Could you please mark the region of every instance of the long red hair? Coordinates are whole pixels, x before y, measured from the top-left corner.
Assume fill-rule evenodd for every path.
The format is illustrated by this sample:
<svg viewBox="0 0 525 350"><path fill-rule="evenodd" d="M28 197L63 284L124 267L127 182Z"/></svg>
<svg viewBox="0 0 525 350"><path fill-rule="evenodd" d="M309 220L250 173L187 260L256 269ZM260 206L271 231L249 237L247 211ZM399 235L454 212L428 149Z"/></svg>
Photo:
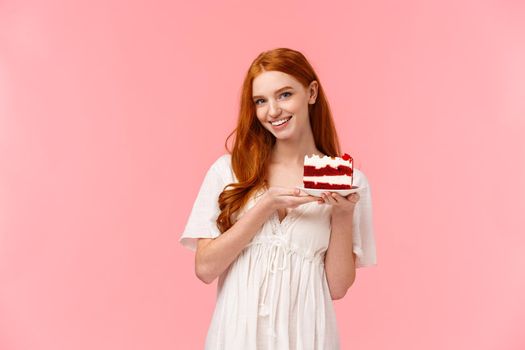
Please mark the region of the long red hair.
<svg viewBox="0 0 525 350"><path fill-rule="evenodd" d="M316 102L308 105L309 111L309 119L317 149L326 155L335 157L340 155L340 147L329 105L320 81L310 64L302 53L288 48L277 48L262 53L253 61L249 68L244 80L241 93L240 108L237 126L227 138L225 144L226 149L231 155L232 168L239 182L226 185L219 197L219 207L221 211L217 219L217 226L222 233L229 229L233 224L232 215L242 208L248 202L249 198L260 190L267 187L266 179L267 167L275 140L275 136L262 126L256 115L255 105L252 99L252 84L255 77L266 71L279 71L292 76L306 88L315 79L318 83L318 91ZM235 134L233 152L228 147L228 140Z"/></svg>

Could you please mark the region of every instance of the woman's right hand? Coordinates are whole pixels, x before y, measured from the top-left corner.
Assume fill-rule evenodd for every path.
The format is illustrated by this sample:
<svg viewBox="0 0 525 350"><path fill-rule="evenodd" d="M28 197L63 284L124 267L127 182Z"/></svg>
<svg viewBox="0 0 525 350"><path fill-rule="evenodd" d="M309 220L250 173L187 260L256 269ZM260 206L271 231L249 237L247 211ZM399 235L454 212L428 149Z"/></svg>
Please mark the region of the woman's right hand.
<svg viewBox="0 0 525 350"><path fill-rule="evenodd" d="M300 189L277 186L273 186L268 189L264 194L262 200L273 210L277 210L285 208L295 208L303 204L319 200L320 198L306 194L302 191Z"/></svg>

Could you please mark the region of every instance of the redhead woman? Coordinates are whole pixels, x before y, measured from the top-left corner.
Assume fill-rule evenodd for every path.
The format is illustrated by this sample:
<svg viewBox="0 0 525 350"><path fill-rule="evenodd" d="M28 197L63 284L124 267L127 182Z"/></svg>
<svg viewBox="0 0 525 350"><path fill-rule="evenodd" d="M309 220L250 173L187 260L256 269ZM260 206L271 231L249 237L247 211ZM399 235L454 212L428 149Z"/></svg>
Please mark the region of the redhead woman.
<svg viewBox="0 0 525 350"><path fill-rule="evenodd" d="M370 186L364 172L354 167L353 181L361 190L346 196L327 191L320 197L309 195L296 188L302 185L305 155L338 156L342 154L328 102L318 77L304 55L295 50L280 48L261 53L251 64L243 83L237 127L228 137L235 136L233 148L213 162L205 176L180 241L182 245L195 251L195 271L198 278L208 285L218 278L216 304L205 342L205 349L249 350L284 349L339 349L339 334L332 300L342 299L355 280L356 268L376 265L376 252L372 221L372 206Z"/></svg>

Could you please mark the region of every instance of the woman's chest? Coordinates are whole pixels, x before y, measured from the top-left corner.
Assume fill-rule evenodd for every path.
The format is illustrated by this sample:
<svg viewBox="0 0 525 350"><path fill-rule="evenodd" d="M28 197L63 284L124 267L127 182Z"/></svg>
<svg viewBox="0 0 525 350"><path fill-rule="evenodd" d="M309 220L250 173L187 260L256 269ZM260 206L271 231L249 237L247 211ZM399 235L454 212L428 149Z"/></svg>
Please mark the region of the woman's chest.
<svg viewBox="0 0 525 350"><path fill-rule="evenodd" d="M317 202L310 202L292 209L284 219L280 221L276 212L265 224L259 235L270 236L278 236L279 239L283 239L294 246L302 248L312 252L324 251L328 247L331 231L331 213L330 208L323 204L317 204Z"/></svg>
<svg viewBox="0 0 525 350"><path fill-rule="evenodd" d="M267 171L266 180L269 187L280 187L284 188L293 189L299 186L303 186L303 167L298 167L278 165L269 165ZM279 221L282 222L289 214L293 208L282 208L277 210Z"/></svg>
<svg viewBox="0 0 525 350"><path fill-rule="evenodd" d="M274 186L287 187L293 188L294 187L303 185L303 167L294 166L276 165L269 165L267 169L266 180L270 187Z"/></svg>

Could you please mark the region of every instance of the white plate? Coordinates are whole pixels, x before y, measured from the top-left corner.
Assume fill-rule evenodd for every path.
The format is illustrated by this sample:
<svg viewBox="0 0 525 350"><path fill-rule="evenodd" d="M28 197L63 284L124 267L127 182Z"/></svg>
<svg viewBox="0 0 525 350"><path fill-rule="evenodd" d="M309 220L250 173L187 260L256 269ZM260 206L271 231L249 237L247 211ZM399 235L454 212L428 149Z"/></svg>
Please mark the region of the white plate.
<svg viewBox="0 0 525 350"><path fill-rule="evenodd" d="M332 192L337 193L342 196L347 196L352 193L354 193L361 190L365 188L366 187L363 187L353 186L352 189L337 190L329 189L315 189L300 187L296 187L299 189L310 195L317 197L321 197L323 192Z"/></svg>

